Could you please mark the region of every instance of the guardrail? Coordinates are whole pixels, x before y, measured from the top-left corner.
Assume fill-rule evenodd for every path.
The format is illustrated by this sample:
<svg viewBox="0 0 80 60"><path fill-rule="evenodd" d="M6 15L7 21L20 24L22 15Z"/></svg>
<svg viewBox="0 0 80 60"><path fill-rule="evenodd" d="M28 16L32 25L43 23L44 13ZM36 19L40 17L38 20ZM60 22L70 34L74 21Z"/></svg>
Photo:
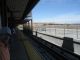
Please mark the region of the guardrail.
<svg viewBox="0 0 80 60"><path fill-rule="evenodd" d="M32 37L35 39L37 39L35 40L41 44L39 45L43 45L48 49L52 49L48 51L52 51L51 50L53 51L65 58L67 59L65 60L80 60L80 56L64 48L58 46L47 41L39 37L35 36ZM58 39L63 40L63 38L59 38L59 37L52 36L45 34L37 32L37 33L41 34L52 37ZM80 44L80 43L78 43L74 42L74 43L79 44Z"/></svg>
<svg viewBox="0 0 80 60"><path fill-rule="evenodd" d="M39 34L45 35L51 37L62 40L64 39L59 37L49 35L47 34L41 33L36 31L32 31L36 33L37 36L37 32ZM73 43L78 44L80 45L80 42L73 41Z"/></svg>

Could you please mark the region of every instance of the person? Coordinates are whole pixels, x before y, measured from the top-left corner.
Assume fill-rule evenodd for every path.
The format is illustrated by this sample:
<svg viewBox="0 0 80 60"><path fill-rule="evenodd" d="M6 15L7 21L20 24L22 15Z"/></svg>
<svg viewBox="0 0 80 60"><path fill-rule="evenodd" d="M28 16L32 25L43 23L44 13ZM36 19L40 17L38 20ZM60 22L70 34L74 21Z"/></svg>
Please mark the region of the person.
<svg viewBox="0 0 80 60"><path fill-rule="evenodd" d="M5 28L0 29L0 60L10 60L10 58L9 47L8 42L10 38L11 33L9 29L5 27Z"/></svg>

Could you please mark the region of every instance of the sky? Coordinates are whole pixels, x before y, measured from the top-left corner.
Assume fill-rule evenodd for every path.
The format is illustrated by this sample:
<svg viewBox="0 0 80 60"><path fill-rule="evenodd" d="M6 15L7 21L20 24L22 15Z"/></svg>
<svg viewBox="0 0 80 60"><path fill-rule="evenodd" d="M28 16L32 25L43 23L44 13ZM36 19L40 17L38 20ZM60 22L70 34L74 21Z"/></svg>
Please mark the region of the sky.
<svg viewBox="0 0 80 60"><path fill-rule="evenodd" d="M32 11L33 22L47 22L60 23L78 23L79 25L80 21L80 0L40 0L39 2Z"/></svg>

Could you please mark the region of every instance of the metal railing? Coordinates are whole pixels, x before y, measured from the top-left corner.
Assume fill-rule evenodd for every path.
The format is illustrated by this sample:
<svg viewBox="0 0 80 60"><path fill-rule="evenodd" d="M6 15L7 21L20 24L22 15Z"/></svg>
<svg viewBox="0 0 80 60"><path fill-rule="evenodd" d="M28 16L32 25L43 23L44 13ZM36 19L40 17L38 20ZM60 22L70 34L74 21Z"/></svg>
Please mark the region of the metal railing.
<svg viewBox="0 0 80 60"><path fill-rule="evenodd" d="M38 33L39 34L45 35L51 37L58 39L63 40L63 38L55 36L54 36L47 34L41 33L36 31L32 31L35 32L36 37ZM73 43L78 44L80 45L80 42L73 41Z"/></svg>
<svg viewBox="0 0 80 60"><path fill-rule="evenodd" d="M37 43L39 43L44 49L48 50L49 53L53 55L55 54L53 53L57 54L57 58L62 58L64 60L79 60L80 58L80 56L71 52L66 49L60 47L45 40L39 37L34 36L31 38L35 38L33 39L37 41Z"/></svg>
<svg viewBox="0 0 80 60"><path fill-rule="evenodd" d="M36 34L34 38L36 38L37 41L50 49L60 54L62 54L62 56L66 56L71 59L75 60L75 58L78 58L76 60L79 60L80 58L80 56L64 48L58 46L53 43L53 44L48 41L46 41L46 40L36 36L38 34L46 35L47 36L55 38L61 40L63 40L63 38L61 38L53 36L47 34L39 33L41 32L36 32L34 31ZM76 41L72 42L75 44L79 44L80 46L80 43L78 42L74 42Z"/></svg>
<svg viewBox="0 0 80 60"><path fill-rule="evenodd" d="M67 37L74 38L76 40L80 40L80 24L54 24L50 25L45 25L44 27L44 25L34 28L34 31L38 31L39 32L44 33L55 36L62 37Z"/></svg>

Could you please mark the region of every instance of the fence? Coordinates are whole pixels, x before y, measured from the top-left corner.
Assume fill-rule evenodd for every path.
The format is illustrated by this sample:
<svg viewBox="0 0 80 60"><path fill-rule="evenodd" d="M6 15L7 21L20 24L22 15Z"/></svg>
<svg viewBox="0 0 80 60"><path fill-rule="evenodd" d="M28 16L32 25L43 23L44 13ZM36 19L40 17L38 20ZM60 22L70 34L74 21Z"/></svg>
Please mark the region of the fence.
<svg viewBox="0 0 80 60"><path fill-rule="evenodd" d="M46 41L47 41L60 47L62 47L63 42L63 38L53 36L46 34L38 32L35 32L34 30L33 35L37 35L37 37L39 37L45 40ZM73 40L74 52L75 53L80 55L80 42L74 41Z"/></svg>
<svg viewBox="0 0 80 60"><path fill-rule="evenodd" d="M57 24L53 25L49 25L47 28L47 26L43 26L35 28L34 30L39 32L42 33L48 34L53 36L62 37L70 37L77 41L80 41L80 24L73 24L75 25L71 24L64 24L66 25L62 24Z"/></svg>

